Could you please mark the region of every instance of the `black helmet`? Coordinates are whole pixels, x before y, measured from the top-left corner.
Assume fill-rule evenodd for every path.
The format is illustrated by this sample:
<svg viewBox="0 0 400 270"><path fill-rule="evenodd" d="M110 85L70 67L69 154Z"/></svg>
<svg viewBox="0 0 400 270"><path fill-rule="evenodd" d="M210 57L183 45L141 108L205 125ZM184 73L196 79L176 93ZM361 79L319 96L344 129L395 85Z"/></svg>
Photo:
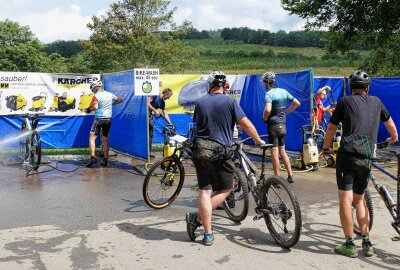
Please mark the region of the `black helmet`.
<svg viewBox="0 0 400 270"><path fill-rule="evenodd" d="M224 86L226 82L226 76L223 72L219 71L213 71L209 76L207 80L209 84L218 84L220 86Z"/></svg>
<svg viewBox="0 0 400 270"><path fill-rule="evenodd" d="M370 84L370 78L368 74L363 71L361 71L359 70L350 75L349 80L350 90L359 89L363 89L367 88Z"/></svg>

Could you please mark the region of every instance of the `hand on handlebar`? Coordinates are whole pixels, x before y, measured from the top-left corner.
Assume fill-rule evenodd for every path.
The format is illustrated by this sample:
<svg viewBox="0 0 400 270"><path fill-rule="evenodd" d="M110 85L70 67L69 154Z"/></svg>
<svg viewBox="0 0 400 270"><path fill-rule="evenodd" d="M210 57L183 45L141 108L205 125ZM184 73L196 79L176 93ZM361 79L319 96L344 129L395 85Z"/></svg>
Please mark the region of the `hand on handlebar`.
<svg viewBox="0 0 400 270"><path fill-rule="evenodd" d="M395 143L399 140L397 139L395 139L391 137L390 137L385 141L390 145Z"/></svg>
<svg viewBox="0 0 400 270"><path fill-rule="evenodd" d="M265 141L261 139L259 143L256 142L256 144L257 146L262 145L267 143Z"/></svg>

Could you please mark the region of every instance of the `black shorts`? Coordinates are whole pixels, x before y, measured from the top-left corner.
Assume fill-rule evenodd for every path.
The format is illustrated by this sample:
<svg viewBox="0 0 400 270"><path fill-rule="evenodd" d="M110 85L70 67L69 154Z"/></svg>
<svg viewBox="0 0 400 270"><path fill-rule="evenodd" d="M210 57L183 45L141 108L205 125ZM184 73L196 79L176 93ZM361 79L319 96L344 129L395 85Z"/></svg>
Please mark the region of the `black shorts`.
<svg viewBox="0 0 400 270"><path fill-rule="evenodd" d="M109 118L95 118L95 119L91 127L90 132L91 134L98 135L101 129L102 133L102 136L107 137L109 133L111 125L111 119Z"/></svg>
<svg viewBox="0 0 400 270"><path fill-rule="evenodd" d="M350 154L338 151L337 156L336 163L336 167L337 185L339 190L349 191L352 190L355 194L362 195L366 189L368 185L368 179L371 168L371 160L362 157L354 156Z"/></svg>
<svg viewBox="0 0 400 270"><path fill-rule="evenodd" d="M214 191L219 191L227 189L231 189L233 185L234 171L234 164L231 159L225 160L218 160L214 161L204 160L195 160L194 158L193 162L195 166L199 185L199 189L206 190L211 189Z"/></svg>
<svg viewBox="0 0 400 270"><path fill-rule="evenodd" d="M286 128L285 124L281 123L282 124L278 124L268 125L268 140L271 145L272 143L274 147L280 146L284 146L285 144Z"/></svg>

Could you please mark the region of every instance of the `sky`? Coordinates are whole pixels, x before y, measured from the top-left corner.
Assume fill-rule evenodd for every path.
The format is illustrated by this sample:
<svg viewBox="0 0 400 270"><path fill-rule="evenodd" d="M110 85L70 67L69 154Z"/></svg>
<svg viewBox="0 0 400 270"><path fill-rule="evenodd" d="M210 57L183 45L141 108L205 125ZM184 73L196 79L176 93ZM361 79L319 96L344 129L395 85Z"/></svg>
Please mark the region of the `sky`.
<svg viewBox="0 0 400 270"><path fill-rule="evenodd" d="M197 30L213 30L237 27L248 27L254 29L263 29L275 32L279 30L291 31L303 29L304 20L296 16L291 16L280 6L280 0L198 0L171 0L169 8L177 8L174 14L174 21L179 24L186 20L190 21ZM8 19L23 25L27 25L39 40L45 43L61 40L69 40L88 39L92 32L86 26L91 20L92 16L103 16L109 8L111 3L119 1L105 0L0 0L0 20Z"/></svg>

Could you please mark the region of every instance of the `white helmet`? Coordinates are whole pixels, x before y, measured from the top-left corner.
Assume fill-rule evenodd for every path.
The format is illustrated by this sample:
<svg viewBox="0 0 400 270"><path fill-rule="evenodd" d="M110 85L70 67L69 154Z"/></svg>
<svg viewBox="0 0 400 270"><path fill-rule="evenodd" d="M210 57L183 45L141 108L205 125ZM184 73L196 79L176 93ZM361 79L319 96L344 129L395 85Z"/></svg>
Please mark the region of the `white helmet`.
<svg viewBox="0 0 400 270"><path fill-rule="evenodd" d="M271 71L269 71L265 73L262 76L262 81L265 82L271 83L273 85L275 82L275 73Z"/></svg>
<svg viewBox="0 0 400 270"><path fill-rule="evenodd" d="M207 80L209 84L219 84L221 86L225 85L226 81L226 76L223 72L219 71L213 71L209 76Z"/></svg>
<svg viewBox="0 0 400 270"><path fill-rule="evenodd" d="M96 87L102 87L103 84L102 83L99 79L98 81L95 81L90 84L90 90L92 90Z"/></svg>

